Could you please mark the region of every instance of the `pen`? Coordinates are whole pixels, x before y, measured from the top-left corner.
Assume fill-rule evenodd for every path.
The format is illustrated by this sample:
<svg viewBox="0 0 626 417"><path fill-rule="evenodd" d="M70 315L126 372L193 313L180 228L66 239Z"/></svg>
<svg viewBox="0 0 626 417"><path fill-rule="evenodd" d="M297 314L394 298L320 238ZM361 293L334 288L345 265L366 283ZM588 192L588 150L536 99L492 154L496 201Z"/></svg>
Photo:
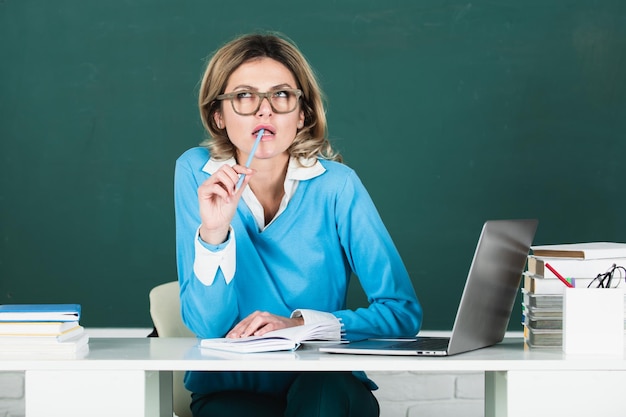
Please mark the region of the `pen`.
<svg viewBox="0 0 626 417"><path fill-rule="evenodd" d="M556 271L549 263L545 263L545 267L549 269L550 271L554 273L556 277L564 283L567 287L572 288L573 288L573 285Z"/></svg>
<svg viewBox="0 0 626 417"><path fill-rule="evenodd" d="M264 133L264 129L260 129L258 133L252 149L249 155L245 165L246 168L249 168L257 148L260 141ZM243 182L245 176L246 175L242 174L239 179L236 185L236 190L239 190Z"/></svg>

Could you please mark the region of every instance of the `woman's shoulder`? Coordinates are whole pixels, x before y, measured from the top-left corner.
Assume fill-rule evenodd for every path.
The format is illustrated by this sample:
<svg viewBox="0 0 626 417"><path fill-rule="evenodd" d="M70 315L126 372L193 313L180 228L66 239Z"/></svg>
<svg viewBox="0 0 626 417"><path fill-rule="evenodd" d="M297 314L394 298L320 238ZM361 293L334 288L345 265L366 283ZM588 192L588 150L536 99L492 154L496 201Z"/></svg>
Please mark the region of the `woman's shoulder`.
<svg viewBox="0 0 626 417"><path fill-rule="evenodd" d="M197 161L203 161L205 164L209 157L209 152L207 148L198 146L199 147L194 147L187 150L180 155L178 159L180 161L186 161L190 162Z"/></svg>
<svg viewBox="0 0 626 417"><path fill-rule="evenodd" d="M329 160L320 159L319 161L326 170L325 175L326 173L327 180L332 179L332 181L336 183L341 186L350 183L360 183L361 181L357 173L354 169L347 165L343 163Z"/></svg>
<svg viewBox="0 0 626 417"><path fill-rule="evenodd" d="M330 160L322 159L318 159L318 160L328 173L334 176L342 176L351 175L355 174L354 170L348 166L342 163Z"/></svg>
<svg viewBox="0 0 626 417"><path fill-rule="evenodd" d="M179 166L186 166L192 169L202 169L209 159L210 155L208 149L204 147L195 147L187 150L177 158L176 165Z"/></svg>
<svg viewBox="0 0 626 417"><path fill-rule="evenodd" d="M324 174L320 176L324 183L329 184L335 184L336 190L344 190L347 188L353 189L361 187L361 181L354 169L342 163L334 161L319 159L319 161L325 170Z"/></svg>

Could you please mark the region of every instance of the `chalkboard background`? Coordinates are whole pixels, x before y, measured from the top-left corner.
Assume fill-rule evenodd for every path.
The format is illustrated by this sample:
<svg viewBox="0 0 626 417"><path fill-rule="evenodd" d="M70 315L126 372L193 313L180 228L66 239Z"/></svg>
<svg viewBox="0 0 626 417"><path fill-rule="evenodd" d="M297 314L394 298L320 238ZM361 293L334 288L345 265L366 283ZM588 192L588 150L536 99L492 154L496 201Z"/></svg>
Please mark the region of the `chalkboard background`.
<svg viewBox="0 0 626 417"><path fill-rule="evenodd" d="M176 279L174 238L173 171L175 158L204 138L196 107L198 84L207 55L237 34L258 30L277 30L294 40L313 64L327 95L330 137L369 189L405 261L425 310L424 329L450 329L481 225L491 218L538 218L540 222L535 244L603 240L626 241L624 167L626 120L626 2L619 0L434 1L394 0L228 2L140 0L90 2L66 0L46 1L0 0L0 303L49 302L81 302L84 326L150 327L148 292L154 285ZM352 308L365 302L357 285L349 296ZM509 329L521 330L518 302Z"/></svg>

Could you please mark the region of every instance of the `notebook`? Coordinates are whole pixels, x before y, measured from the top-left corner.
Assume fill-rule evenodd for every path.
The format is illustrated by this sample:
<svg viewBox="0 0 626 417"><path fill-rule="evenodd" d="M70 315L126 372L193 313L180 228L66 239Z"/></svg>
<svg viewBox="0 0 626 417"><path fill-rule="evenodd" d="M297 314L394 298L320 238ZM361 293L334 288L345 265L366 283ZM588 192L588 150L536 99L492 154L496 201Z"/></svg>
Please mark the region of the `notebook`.
<svg viewBox="0 0 626 417"><path fill-rule="evenodd" d="M319 352L357 354L436 356L448 356L493 345L501 341L504 337L519 288L526 261L536 230L538 221L534 219L526 220L491 220L484 223L469 270L450 337L418 337L414 339L369 339L343 344L330 345L319 348Z"/></svg>

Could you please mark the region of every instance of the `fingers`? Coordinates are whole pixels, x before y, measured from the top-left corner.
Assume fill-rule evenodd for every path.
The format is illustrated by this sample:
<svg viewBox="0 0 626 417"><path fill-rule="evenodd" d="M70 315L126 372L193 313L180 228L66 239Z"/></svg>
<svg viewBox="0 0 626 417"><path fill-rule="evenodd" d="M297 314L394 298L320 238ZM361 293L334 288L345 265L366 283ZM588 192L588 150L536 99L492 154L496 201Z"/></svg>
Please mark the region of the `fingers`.
<svg viewBox="0 0 626 417"><path fill-rule="evenodd" d="M255 172L250 169L236 165L232 167L225 165L214 173L198 187L198 197L201 213L205 210L221 210L223 205L227 205L233 203L237 203L237 200L233 201L232 197L241 195L235 188L241 174L246 174L244 185L249 181L249 177Z"/></svg>
<svg viewBox="0 0 626 417"><path fill-rule="evenodd" d="M253 174L253 170L236 165L232 167L225 164L214 173L198 187L198 199L201 222L200 235L203 241L212 244L218 244L223 242L226 236L232 219L236 211L237 205L242 193L235 190L236 183L239 179L239 175L243 173L247 174L246 179ZM243 184L248 184L245 180Z"/></svg>
<svg viewBox="0 0 626 417"><path fill-rule="evenodd" d="M240 165L236 165L232 167L237 173L237 180L234 188L233 189L233 194L241 194L246 186L250 180L251 175L253 175L255 171L252 169ZM241 185L238 187L237 189L237 185ZM241 184L238 183L241 181Z"/></svg>
<svg viewBox="0 0 626 417"><path fill-rule="evenodd" d="M226 336L230 338L238 338L252 336L260 336L268 332L288 327L292 327L301 323L291 319L265 312L256 311L237 324Z"/></svg>
<svg viewBox="0 0 626 417"><path fill-rule="evenodd" d="M241 175L245 175L246 178L253 174L253 170L238 165L232 166L224 165L200 186L199 190L210 196L218 196L228 203L231 203L231 197L235 195L237 191L236 186ZM243 183L247 183L245 179Z"/></svg>
<svg viewBox="0 0 626 417"><path fill-rule="evenodd" d="M238 338L243 337L247 337L252 335L256 332L266 323L269 318L270 314L266 312L256 311L244 319L240 322L228 333L226 337Z"/></svg>

